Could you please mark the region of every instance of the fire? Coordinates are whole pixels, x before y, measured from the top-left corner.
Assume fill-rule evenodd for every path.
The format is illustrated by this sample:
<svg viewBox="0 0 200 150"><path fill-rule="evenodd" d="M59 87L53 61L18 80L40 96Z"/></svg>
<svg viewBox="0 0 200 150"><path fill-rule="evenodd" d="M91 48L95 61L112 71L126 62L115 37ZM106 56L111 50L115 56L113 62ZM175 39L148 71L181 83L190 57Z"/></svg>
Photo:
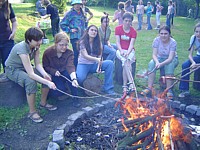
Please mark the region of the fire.
<svg viewBox="0 0 200 150"><path fill-rule="evenodd" d="M189 139L190 139L188 135L184 135L184 131L183 133L184 128L180 120L175 117L172 113L172 112L168 107L165 100L159 98L155 99L151 99L148 101L140 101L139 99L133 100L133 96L126 99L125 104L121 104L123 111L129 122L128 123L123 120L122 118L122 122L124 129L125 132L130 132L131 129L132 133L132 136L139 140L135 141L133 140L132 146L143 147L144 147L144 142L147 149L153 145L154 145L154 149L160 149L167 150L174 149L174 142L178 140L182 140L185 142L189 142L188 138ZM129 124L128 126L125 124ZM138 121L133 121L136 120ZM130 126L131 123L131 128ZM152 141L154 142L149 142Z"/></svg>

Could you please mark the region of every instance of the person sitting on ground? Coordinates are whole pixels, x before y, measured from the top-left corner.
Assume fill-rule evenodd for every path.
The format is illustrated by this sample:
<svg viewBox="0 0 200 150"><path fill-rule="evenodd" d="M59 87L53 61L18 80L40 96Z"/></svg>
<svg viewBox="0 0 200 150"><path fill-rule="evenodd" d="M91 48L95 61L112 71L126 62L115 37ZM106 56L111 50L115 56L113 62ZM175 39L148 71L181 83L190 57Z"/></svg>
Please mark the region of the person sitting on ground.
<svg viewBox="0 0 200 150"><path fill-rule="evenodd" d="M46 49L43 55L42 62L43 62L43 66L46 72L50 74L52 78L52 80L55 84L57 88L58 89L64 92L68 92L67 91L66 83L67 83L70 89L73 96L77 96L77 87L79 86L77 81L76 72L75 74L74 58L73 51L69 49L68 50L69 43L69 39L66 33L65 32L61 32L55 35L55 44ZM57 97L64 95L60 91L50 90L46 87L46 95L47 95L54 98L59 98ZM77 98L73 98L73 104L75 107L78 103L78 99ZM60 75L62 75L70 80L71 82L68 81L64 78Z"/></svg>
<svg viewBox="0 0 200 150"><path fill-rule="evenodd" d="M190 69L196 69L194 68L199 67L200 59L200 23L197 23L194 28L194 35L191 36L190 40L189 57L188 55L189 60L185 61L182 65L182 76L185 76L180 79L184 80L189 80L190 78L190 77L189 73L186 77L185 75L190 72ZM189 89L189 82L184 81L180 81L179 88L179 90L182 92L178 96L182 98L189 95L190 94ZM193 52L196 50L197 51L196 54L196 56L193 56Z"/></svg>
<svg viewBox="0 0 200 150"><path fill-rule="evenodd" d="M23 41L17 44L12 48L11 52L6 61L5 66L6 64L5 72L7 77L21 86L25 88L26 94L27 99L29 107L29 112L28 117L35 122L42 122L43 120L39 115L36 110L35 107L35 103L37 87L37 82L44 84L43 86L47 85L49 88L55 90L56 88L55 84L51 81L51 78L44 69L40 63L40 46L42 43L43 33L40 28L34 27L30 27L25 33L25 41ZM40 107L44 108L48 110L55 110L58 108L54 106L47 103L43 92L44 88L42 88ZM35 68L33 69L31 62L34 58L34 62Z"/></svg>
<svg viewBox="0 0 200 150"><path fill-rule="evenodd" d="M1 59L0 65L0 67L2 62L3 70L5 67L5 62L9 54L15 43L14 40L15 34L17 30L17 22L14 11L11 5L8 0L0 0L0 20L1 24L0 33L0 61Z"/></svg>
<svg viewBox="0 0 200 150"><path fill-rule="evenodd" d="M125 12L125 7L124 9L125 5L124 2L119 2L118 5L118 11L115 11L114 16L112 22L116 22L114 21L118 20L118 25L122 25L123 23L123 18L122 20L123 15Z"/></svg>
<svg viewBox="0 0 200 150"><path fill-rule="evenodd" d="M82 0L82 5L83 3L82 7L83 13L84 11L85 19L86 19L85 22L85 28L89 27L88 26L89 21L92 19L93 15L93 14L88 7L86 7L87 0ZM87 17L87 15L88 14L91 16Z"/></svg>
<svg viewBox="0 0 200 150"><path fill-rule="evenodd" d="M99 32L102 43L104 47L103 50L103 55L106 55L106 60L112 60L114 63L116 56L116 52L117 48L116 44L111 44L109 40L110 39L111 31L109 24L109 18L107 16L103 16L102 18L101 16L101 26L99 28Z"/></svg>
<svg viewBox="0 0 200 150"><path fill-rule="evenodd" d="M113 83L113 71L114 65L112 61L110 60L106 60L102 61L102 46L99 34L98 28L94 25L90 25L78 43L78 46L80 53L78 60L77 71L78 84L83 85L83 83L89 73L99 73L102 71L104 71L104 84L101 90L107 94L114 95L115 93L113 89L114 88Z"/></svg>
<svg viewBox="0 0 200 150"><path fill-rule="evenodd" d="M60 30L59 25L60 20L59 13L58 9L56 5L52 4L51 3L49 0L44 0L44 1L43 3L46 8L46 10L47 14L41 18L46 18L50 17L51 21L51 24L53 38L57 33L59 33Z"/></svg>
<svg viewBox="0 0 200 150"><path fill-rule="evenodd" d="M164 69L165 78L166 77L173 77L174 75L174 71L178 64L178 57L176 51L177 44L175 40L171 37L171 31L169 27L168 26L164 26L159 29L159 36L155 38L152 44L153 52L152 57L154 58L149 62L148 67L148 72L152 72L152 73L148 75L148 88L144 89L141 93L142 95L146 95L152 92L154 82L156 74L156 70L160 69ZM168 78L166 78L166 87L168 88L173 84L173 80ZM167 97L170 99L173 99L173 93L171 89L169 89L167 93ZM155 67L155 71L153 71L154 69Z"/></svg>
<svg viewBox="0 0 200 150"><path fill-rule="evenodd" d="M45 16L46 14L46 10L44 6L43 8L43 4L42 6L44 0L38 0L36 3L36 11L40 13L39 14L42 16Z"/></svg>
<svg viewBox="0 0 200 150"><path fill-rule="evenodd" d="M134 91L135 89L134 80L132 74L132 63L135 62L135 51L134 46L137 35L137 33L133 27L131 26L132 24L133 18L133 14L129 12L125 12L123 16L123 25L120 25L115 28L116 42L118 49L116 53L117 58L122 62L123 71L122 76L123 74L123 93L127 93L129 91ZM128 87L129 84L129 89Z"/></svg>

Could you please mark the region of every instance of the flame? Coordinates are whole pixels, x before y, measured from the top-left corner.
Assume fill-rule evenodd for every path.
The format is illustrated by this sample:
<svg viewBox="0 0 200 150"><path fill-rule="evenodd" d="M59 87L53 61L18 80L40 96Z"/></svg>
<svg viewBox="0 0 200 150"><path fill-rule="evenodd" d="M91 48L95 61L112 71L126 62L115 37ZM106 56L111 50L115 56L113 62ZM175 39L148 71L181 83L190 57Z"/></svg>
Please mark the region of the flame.
<svg viewBox="0 0 200 150"><path fill-rule="evenodd" d="M184 141L185 142L189 142L189 138L191 134L189 133L185 135L183 131L184 129L183 125L182 125L180 120L175 117L174 116L172 110L169 109L166 103L166 102L167 101L162 99L166 93L166 91L160 95L159 98L148 101L140 101L139 99L133 100L132 96L126 99L124 104L121 105L124 113L128 120L134 120L140 118L138 119L144 120L142 119L147 119L147 121L145 121L139 124L135 124L134 123L133 128L138 128L140 133L144 132L153 127L155 131L156 130L159 130L159 132L154 131L153 141L156 142L158 137L160 137L161 143L162 143L165 150L170 149L171 149L170 146L173 147L173 142L180 139ZM126 125L124 119L122 119L122 123L125 132L129 131L129 129ZM146 140L142 139L133 144L134 145L140 144ZM151 118L148 121L148 117L153 117ZM149 103L153 103L153 105L149 105ZM146 148L150 146L148 145L147 144ZM157 147L154 149L158 149L158 147ZM153 94L155 95L155 91ZM158 146L158 144L154 144L156 145ZM147 140L148 136L146 139Z"/></svg>

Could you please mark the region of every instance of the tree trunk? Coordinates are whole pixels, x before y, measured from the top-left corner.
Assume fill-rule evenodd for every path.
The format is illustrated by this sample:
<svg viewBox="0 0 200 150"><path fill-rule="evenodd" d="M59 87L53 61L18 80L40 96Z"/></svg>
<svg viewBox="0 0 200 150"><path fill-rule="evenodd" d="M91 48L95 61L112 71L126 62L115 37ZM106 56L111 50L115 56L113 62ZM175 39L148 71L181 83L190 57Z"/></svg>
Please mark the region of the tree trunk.
<svg viewBox="0 0 200 150"><path fill-rule="evenodd" d="M200 0L196 0L196 14L195 19L197 19L199 14L199 6Z"/></svg>

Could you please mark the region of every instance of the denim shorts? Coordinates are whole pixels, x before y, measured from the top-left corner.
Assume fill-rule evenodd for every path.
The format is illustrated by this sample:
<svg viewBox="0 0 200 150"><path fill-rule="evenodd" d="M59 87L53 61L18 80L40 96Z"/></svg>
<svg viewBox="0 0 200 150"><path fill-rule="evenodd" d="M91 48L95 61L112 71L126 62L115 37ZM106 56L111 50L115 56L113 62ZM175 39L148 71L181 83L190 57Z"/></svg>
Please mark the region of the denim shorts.
<svg viewBox="0 0 200 150"><path fill-rule="evenodd" d="M177 67L179 62L178 63L178 59L176 56L172 61L171 63L165 65L161 68L159 69L164 69L165 76L166 75L174 75L174 71L176 67ZM149 72L153 70L155 67L155 63L153 59L149 62L148 66L148 70ZM162 58L158 58L158 60L160 63L166 60L167 59Z"/></svg>

